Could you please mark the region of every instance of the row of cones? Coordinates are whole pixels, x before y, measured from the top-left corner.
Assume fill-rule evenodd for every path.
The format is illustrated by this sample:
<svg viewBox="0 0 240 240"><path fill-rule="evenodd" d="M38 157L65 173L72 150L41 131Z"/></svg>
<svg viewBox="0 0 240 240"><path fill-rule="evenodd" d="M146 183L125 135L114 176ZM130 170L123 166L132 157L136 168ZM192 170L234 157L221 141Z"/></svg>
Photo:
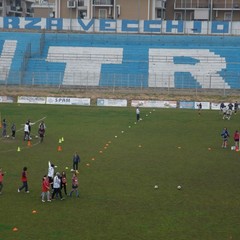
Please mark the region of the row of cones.
<svg viewBox="0 0 240 240"><path fill-rule="evenodd" d="M31 141L29 140L28 139L27 146L29 147L33 146L32 145ZM60 143L64 142L64 138L63 137L59 139L59 143ZM60 151L62 151L62 147L63 146L59 145L57 150ZM21 150L20 146L19 148L18 146L17 151L20 152Z"/></svg>

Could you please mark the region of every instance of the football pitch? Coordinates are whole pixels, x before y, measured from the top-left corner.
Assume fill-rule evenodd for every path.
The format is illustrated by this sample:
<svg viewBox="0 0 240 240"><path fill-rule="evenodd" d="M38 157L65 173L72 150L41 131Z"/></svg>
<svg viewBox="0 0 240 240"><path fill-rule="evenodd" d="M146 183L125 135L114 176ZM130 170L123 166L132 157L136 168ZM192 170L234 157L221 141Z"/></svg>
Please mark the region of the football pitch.
<svg viewBox="0 0 240 240"><path fill-rule="evenodd" d="M157 239L174 240L219 240L238 239L240 235L239 221L240 201L240 152L231 151L230 146L234 145L233 134L239 128L240 112L230 120L223 120L218 111L203 110L200 117L197 111L180 109L163 109L141 108L141 121L136 122L135 108L91 107L5 104L1 104L1 118L7 120L9 138L0 139L0 165L5 173L3 190L0 199L1 216L0 225L0 240L65 239L100 240L153 240ZM64 196L64 201L57 200L43 203L40 198L42 177L47 173L49 160L56 165L55 172L67 171L67 191L71 191L71 181L72 155L77 151L81 158L78 175L80 198ZM16 192L21 183L21 171L24 166L28 167L29 194ZM31 147L23 138L23 124L29 119L33 122ZM43 144L36 138L39 120L44 119L47 128ZM228 149L221 149L221 132L224 127L228 128L230 136ZM11 139L10 125L14 122L17 127L16 139ZM60 145L63 151L57 151Z"/></svg>

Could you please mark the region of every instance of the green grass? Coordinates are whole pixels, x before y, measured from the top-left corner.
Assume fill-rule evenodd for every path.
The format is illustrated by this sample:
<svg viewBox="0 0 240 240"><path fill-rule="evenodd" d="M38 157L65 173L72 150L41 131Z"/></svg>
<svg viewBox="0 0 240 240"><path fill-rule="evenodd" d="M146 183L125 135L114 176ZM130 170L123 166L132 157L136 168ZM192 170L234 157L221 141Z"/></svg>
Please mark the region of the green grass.
<svg viewBox="0 0 240 240"><path fill-rule="evenodd" d="M213 240L238 239L240 234L239 224L240 194L239 153L226 149L222 149L220 133L223 127L227 126L231 135L239 126L239 115L235 116L229 121L223 121L217 111L203 111L200 117L196 111L177 109L141 109L142 122L135 124L135 109L131 108L90 107L1 104L1 117L7 119L8 124L15 122L19 130L28 118L34 122L46 116L47 133L43 144L36 144L38 140L33 138L32 147L28 147L26 142L22 142L24 130L18 131L16 140L4 139L0 141L0 165L6 172L3 193L0 197L1 218L0 223L0 240L40 239L129 240L141 239L146 240L164 239L171 240ZM41 190L41 179L47 172L49 160L58 166L57 171L62 171L72 166L72 156L75 151L79 151L81 158L79 180L80 199L67 197L65 201L54 201L50 203L42 203L40 198ZM20 184L21 171L24 166L28 166L30 194L17 193L17 189ZM57 152L58 140L63 137L62 152ZM68 190L70 190L71 174L68 170ZM35 124L33 130L34 136L37 131ZM19 228L17 232L11 231L15 227ZM178 185L182 185L182 190L177 190ZM233 145L232 135L229 145ZM38 214L32 214L32 210L36 210ZM160 187L154 190L156 184ZM21 151L17 152L19 146ZM108 148L104 148L109 143Z"/></svg>

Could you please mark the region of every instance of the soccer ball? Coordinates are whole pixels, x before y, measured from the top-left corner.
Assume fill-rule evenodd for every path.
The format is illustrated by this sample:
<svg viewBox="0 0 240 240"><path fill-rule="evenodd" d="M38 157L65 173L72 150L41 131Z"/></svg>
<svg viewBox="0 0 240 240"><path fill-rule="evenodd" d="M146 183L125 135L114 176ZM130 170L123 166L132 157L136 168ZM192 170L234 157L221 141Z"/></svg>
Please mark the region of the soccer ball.
<svg viewBox="0 0 240 240"><path fill-rule="evenodd" d="M179 185L177 187L178 190L181 190L182 187Z"/></svg>
<svg viewBox="0 0 240 240"><path fill-rule="evenodd" d="M158 189L158 185L156 185L155 184L154 189Z"/></svg>

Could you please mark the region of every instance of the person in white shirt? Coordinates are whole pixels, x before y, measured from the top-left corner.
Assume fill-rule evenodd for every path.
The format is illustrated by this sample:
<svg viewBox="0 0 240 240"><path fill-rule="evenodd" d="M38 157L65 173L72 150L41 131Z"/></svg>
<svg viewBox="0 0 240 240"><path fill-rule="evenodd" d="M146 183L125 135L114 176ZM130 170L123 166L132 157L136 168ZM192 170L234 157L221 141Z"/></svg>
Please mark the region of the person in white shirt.
<svg viewBox="0 0 240 240"><path fill-rule="evenodd" d="M60 199L63 200L64 198L62 197L61 188L61 181L60 174L61 173L57 172L53 180L53 186L52 201L54 198L55 194L58 196L60 196Z"/></svg>
<svg viewBox="0 0 240 240"><path fill-rule="evenodd" d="M52 164L49 160L48 165L48 176L49 182L51 186L52 190L53 188L53 184L54 170L54 164Z"/></svg>
<svg viewBox="0 0 240 240"><path fill-rule="evenodd" d="M29 122L26 122L24 126L24 141L27 140L29 140Z"/></svg>
<svg viewBox="0 0 240 240"><path fill-rule="evenodd" d="M138 122L140 119L140 110L138 106L136 109L136 116Z"/></svg>

